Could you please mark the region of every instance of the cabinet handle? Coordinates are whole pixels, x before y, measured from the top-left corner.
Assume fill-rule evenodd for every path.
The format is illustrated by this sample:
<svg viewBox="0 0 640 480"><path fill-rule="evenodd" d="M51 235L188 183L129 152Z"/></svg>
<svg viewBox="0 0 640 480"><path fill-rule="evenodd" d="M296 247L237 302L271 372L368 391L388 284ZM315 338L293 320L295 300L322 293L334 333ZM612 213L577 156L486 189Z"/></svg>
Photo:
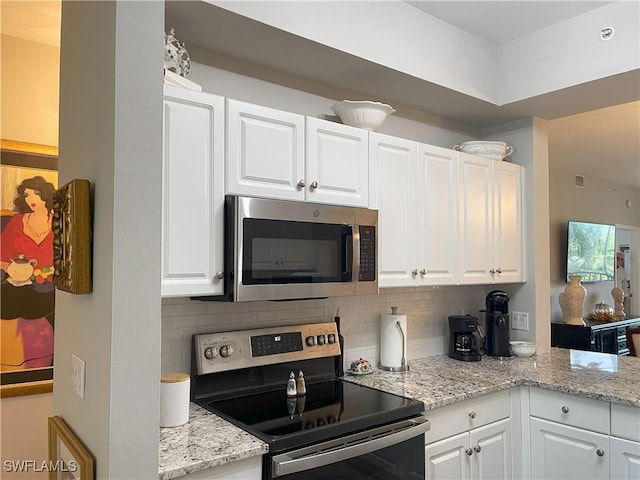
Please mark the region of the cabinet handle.
<svg viewBox="0 0 640 480"><path fill-rule="evenodd" d="M569 413L569 408L566 406L562 406L561 409L562 413L566 414Z"/></svg>
<svg viewBox="0 0 640 480"><path fill-rule="evenodd" d="M304 188L306 186L306 182L304 180L300 180L297 185L298 189Z"/></svg>
<svg viewBox="0 0 640 480"><path fill-rule="evenodd" d="M596 453L599 457L603 457L605 454L604 450L602 449L597 449Z"/></svg>
<svg viewBox="0 0 640 480"><path fill-rule="evenodd" d="M422 269L421 268L420 273L422 276L426 275L427 271L426 273L426 269Z"/></svg>
<svg viewBox="0 0 640 480"><path fill-rule="evenodd" d="M471 456L473 454L473 450L471 448L467 448L465 451L465 453L469 456Z"/></svg>
<svg viewBox="0 0 640 480"><path fill-rule="evenodd" d="M313 181L310 186L311 190L316 189L318 188L318 183L317 181Z"/></svg>
<svg viewBox="0 0 640 480"><path fill-rule="evenodd" d="M215 274L215 278L219 280L224 278L224 273L223 271L219 271Z"/></svg>
<svg viewBox="0 0 640 480"><path fill-rule="evenodd" d="M476 412L472 411L467 415L472 419L475 419L476 417Z"/></svg>
<svg viewBox="0 0 640 480"><path fill-rule="evenodd" d="M475 452L480 453L481 451L481 447L482 446L478 445L474 447Z"/></svg>
<svg viewBox="0 0 640 480"><path fill-rule="evenodd" d="M491 270L490 268L490 273L493 274L497 273L496 272L496 270L492 268Z"/></svg>
<svg viewBox="0 0 640 480"><path fill-rule="evenodd" d="M499 274L503 273L502 272L502 269L501 268L497 268L496 272Z"/></svg>
<svg viewBox="0 0 640 480"><path fill-rule="evenodd" d="M417 276L418 272L418 270L417 269L413 269L411 273L413 277Z"/></svg>

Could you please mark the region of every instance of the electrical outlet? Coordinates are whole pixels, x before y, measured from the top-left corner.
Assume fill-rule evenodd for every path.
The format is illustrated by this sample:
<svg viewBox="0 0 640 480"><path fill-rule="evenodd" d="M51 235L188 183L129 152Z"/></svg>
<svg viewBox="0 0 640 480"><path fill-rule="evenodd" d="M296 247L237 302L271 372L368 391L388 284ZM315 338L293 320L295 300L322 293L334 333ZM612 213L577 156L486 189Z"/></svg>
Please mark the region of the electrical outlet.
<svg viewBox="0 0 640 480"><path fill-rule="evenodd" d="M85 386L86 366L86 362L81 358L74 354L72 354L72 379L72 386L74 391L80 398L84 399L85 395Z"/></svg>
<svg viewBox="0 0 640 480"><path fill-rule="evenodd" d="M511 325L514 330L518 330L529 331L529 314L522 312L515 312L515 311L511 313Z"/></svg>

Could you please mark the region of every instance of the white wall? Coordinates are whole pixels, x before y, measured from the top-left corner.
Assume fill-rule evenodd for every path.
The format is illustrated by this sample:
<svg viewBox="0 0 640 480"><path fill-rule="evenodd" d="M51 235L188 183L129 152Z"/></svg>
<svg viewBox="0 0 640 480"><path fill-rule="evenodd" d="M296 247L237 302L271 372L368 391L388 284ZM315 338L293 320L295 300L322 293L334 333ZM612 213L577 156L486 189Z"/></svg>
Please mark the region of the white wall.
<svg viewBox="0 0 640 480"><path fill-rule="evenodd" d="M96 458L96 478L129 479L158 478L160 342L160 273L162 74L163 2L118 2L63 2L62 9L59 171L61 183L75 177L91 180L93 197L93 293L86 295L58 294L56 308L55 364L53 413L61 415ZM71 356L75 353L86 361L86 394L83 400L73 392L71 384Z"/></svg>

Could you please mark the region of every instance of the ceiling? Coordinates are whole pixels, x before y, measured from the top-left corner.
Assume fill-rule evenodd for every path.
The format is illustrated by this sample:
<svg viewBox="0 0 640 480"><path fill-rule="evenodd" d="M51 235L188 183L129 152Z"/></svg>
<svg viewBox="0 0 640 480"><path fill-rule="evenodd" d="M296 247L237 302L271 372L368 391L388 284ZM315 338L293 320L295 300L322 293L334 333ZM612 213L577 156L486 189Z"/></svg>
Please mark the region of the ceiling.
<svg viewBox="0 0 640 480"><path fill-rule="evenodd" d="M617 84L608 89L606 99L596 100L588 85L573 92L573 101L584 105L587 101L594 110L557 118L558 94L532 99L507 108L494 106L463 96L454 97L443 95L442 88L433 95L425 95L432 103L424 107L428 112L438 114L440 106L433 104L433 98L442 98L451 118L479 126L505 121L531 111L542 118L549 119L549 147L550 167L640 188L640 85L636 74L623 79L637 93L630 104L628 96L615 97ZM450 24L497 45L606 5L609 1L408 1L411 5ZM56 47L60 46L60 1L18 1L2 0L1 5L1 33ZM348 77L349 68L360 73L368 67L353 57L343 55L345 82L354 81ZM289 55L278 55L283 63L279 67L285 70L313 56L300 51L298 61L293 61L296 51ZM378 83L381 89L389 84L386 76L394 73L377 69L374 76L369 78L373 89ZM238 56L252 50L256 59L263 54L254 47L248 49L237 44ZM394 82L406 80L407 88L397 88L399 92L411 90L413 80L395 77ZM273 42L287 42L288 36L273 37ZM224 28L206 30L217 32L223 37L226 33ZM227 17L228 28L236 28ZM316 48L312 45L305 44L304 48ZM333 59L341 57L333 51ZM318 71L317 78L322 79L322 72ZM395 98L396 102L402 103L402 98ZM198 43L197 39L187 39L191 42ZM272 47L271 51L282 51Z"/></svg>

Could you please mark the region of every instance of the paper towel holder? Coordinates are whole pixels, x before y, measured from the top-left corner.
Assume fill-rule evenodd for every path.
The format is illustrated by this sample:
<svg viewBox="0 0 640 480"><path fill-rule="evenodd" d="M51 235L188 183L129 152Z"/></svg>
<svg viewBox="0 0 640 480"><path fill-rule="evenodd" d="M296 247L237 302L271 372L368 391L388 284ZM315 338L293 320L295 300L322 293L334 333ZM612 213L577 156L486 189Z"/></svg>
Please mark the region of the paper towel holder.
<svg viewBox="0 0 640 480"><path fill-rule="evenodd" d="M395 324L400 332L402 341L402 354L401 363L399 367L395 367L385 366L379 363L379 368L386 371L393 372L404 372L409 371L409 366L406 360L406 340L405 333L399 320L397 320ZM397 311L398 309L397 305L391 307L392 312L391 315L398 315Z"/></svg>

